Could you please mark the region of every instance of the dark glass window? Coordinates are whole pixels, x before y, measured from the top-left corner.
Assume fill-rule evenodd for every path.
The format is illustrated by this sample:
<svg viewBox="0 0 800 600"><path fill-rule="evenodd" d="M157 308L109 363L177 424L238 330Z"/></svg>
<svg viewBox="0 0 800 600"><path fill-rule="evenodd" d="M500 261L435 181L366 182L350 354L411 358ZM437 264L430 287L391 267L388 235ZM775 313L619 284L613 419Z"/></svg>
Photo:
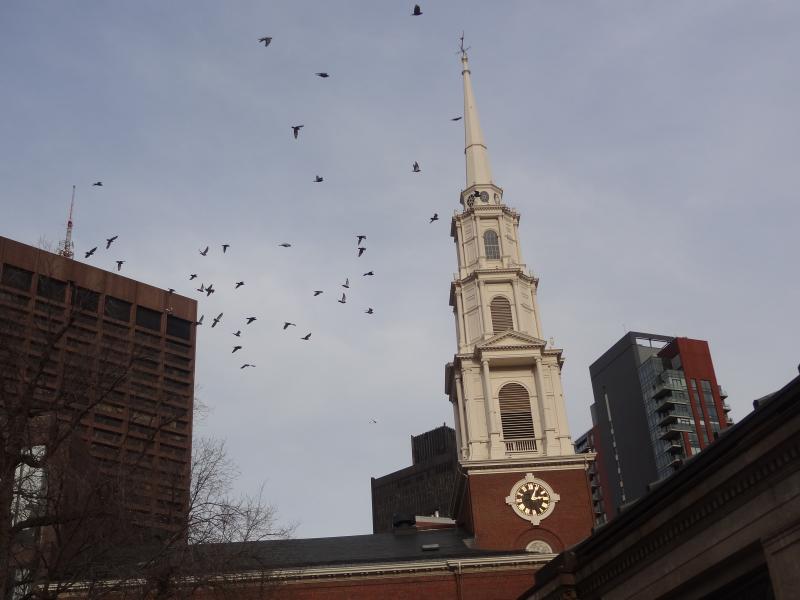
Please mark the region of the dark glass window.
<svg viewBox="0 0 800 600"><path fill-rule="evenodd" d="M161 312L153 310L141 306L137 306L136 315L136 325L144 327L156 331L160 331L161 325Z"/></svg>
<svg viewBox="0 0 800 600"><path fill-rule="evenodd" d="M3 265L2 282L5 285L28 292L30 291L33 273L29 271L9 265Z"/></svg>
<svg viewBox="0 0 800 600"><path fill-rule="evenodd" d="M99 293L80 287L73 287L72 302L75 309L96 313L99 305Z"/></svg>
<svg viewBox="0 0 800 600"><path fill-rule="evenodd" d="M131 303L125 301L111 296L106 296L105 301L105 316L126 322L130 321Z"/></svg>
<svg viewBox="0 0 800 600"><path fill-rule="evenodd" d="M37 286L37 295L48 299L63 303L64 302L66 287L66 283L61 281L40 275L39 274Z"/></svg>
<svg viewBox="0 0 800 600"><path fill-rule="evenodd" d="M167 334L173 336L188 340L190 339L191 333L191 322L187 320L176 317L172 315L168 315L167 320Z"/></svg>
<svg viewBox="0 0 800 600"><path fill-rule="evenodd" d="M487 230L484 234L484 245L487 259L500 259L500 252L498 234L492 230Z"/></svg>

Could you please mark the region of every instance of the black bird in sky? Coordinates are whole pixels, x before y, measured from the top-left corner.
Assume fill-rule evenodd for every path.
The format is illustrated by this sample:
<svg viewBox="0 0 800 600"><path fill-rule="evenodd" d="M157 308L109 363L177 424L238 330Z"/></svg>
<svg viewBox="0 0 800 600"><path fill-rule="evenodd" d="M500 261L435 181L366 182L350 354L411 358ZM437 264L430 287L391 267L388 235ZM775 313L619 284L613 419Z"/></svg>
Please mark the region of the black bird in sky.
<svg viewBox="0 0 800 600"><path fill-rule="evenodd" d="M323 291L321 290L315 290L313 294L315 297L323 293Z"/></svg>
<svg viewBox="0 0 800 600"><path fill-rule="evenodd" d="M370 315L374 314L373 308L369 307L365 312L365 313Z"/></svg>
<svg viewBox="0 0 800 600"><path fill-rule="evenodd" d="M293 132L294 139L298 139L298 134L299 136L300 129L304 127L304 125L300 124L302 125L295 125L291 126L291 128Z"/></svg>
<svg viewBox="0 0 800 600"><path fill-rule="evenodd" d="M240 281L235 283L235 289L237 289L245 284L244 281Z"/></svg>
<svg viewBox="0 0 800 600"><path fill-rule="evenodd" d="M209 250L209 246L206 246L204 250L201 250L199 251L200 255L205 256L206 256Z"/></svg>
<svg viewBox="0 0 800 600"><path fill-rule="evenodd" d="M117 260L116 263L118 272L121 271L122 265L127 261L121 260Z"/></svg>
<svg viewBox="0 0 800 600"><path fill-rule="evenodd" d="M361 257L362 255L366 250L366 248L365 247L362 247L358 248L358 257Z"/></svg>
<svg viewBox="0 0 800 600"><path fill-rule="evenodd" d="M314 182L318 183L324 181L324 179L322 176L316 175L315 178Z"/></svg>
<svg viewBox="0 0 800 600"><path fill-rule="evenodd" d="M326 72L318 72L314 74L322 78L328 78L329 76L330 75Z"/></svg>
<svg viewBox="0 0 800 600"><path fill-rule="evenodd" d="M412 14L412 16L418 16L422 15L422 12L420 6L417 4L415 4L414 7Z"/></svg>
<svg viewBox="0 0 800 600"><path fill-rule="evenodd" d="M363 276L374 276L374 272L373 271L369 271L365 273L364 272Z"/></svg>
<svg viewBox="0 0 800 600"><path fill-rule="evenodd" d="M248 317L246 320L246 321L248 325L258 319L255 317Z"/></svg>
<svg viewBox="0 0 800 600"><path fill-rule="evenodd" d="M196 278L197 278L197 274L190 274L189 278L190 280L190 281Z"/></svg>
<svg viewBox="0 0 800 600"><path fill-rule="evenodd" d="M452 121L458 121L462 119L462 116L458 116L453 118L449 119Z"/></svg>
<svg viewBox="0 0 800 600"><path fill-rule="evenodd" d="M296 326L296 324L289 322L284 322L283 329L284 330L285 330L290 326Z"/></svg>
<svg viewBox="0 0 800 600"><path fill-rule="evenodd" d="M369 420L369 423L372 424L376 424L378 423L376 419L373 418Z"/></svg>
<svg viewBox="0 0 800 600"><path fill-rule="evenodd" d="M204 316L205 315L201 315L199 319L194 323L197 325L201 325L203 324Z"/></svg>
<svg viewBox="0 0 800 600"><path fill-rule="evenodd" d="M412 172L417 173L421 172L421 170L418 162L416 160L413 164L412 168Z"/></svg>
<svg viewBox="0 0 800 600"><path fill-rule="evenodd" d="M219 323L223 315L222 311L215 319L214 317L211 327L213 328Z"/></svg>
<svg viewBox="0 0 800 600"><path fill-rule="evenodd" d="M360 246L360 244L368 237L365 235L357 235L357 245Z"/></svg>
<svg viewBox="0 0 800 600"><path fill-rule="evenodd" d="M92 184L92 186L102 187L103 185L102 181L97 181Z"/></svg>
<svg viewBox="0 0 800 600"><path fill-rule="evenodd" d="M342 298L338 300L338 302L343 304L346 303L346 296L344 292L342 295Z"/></svg>
<svg viewBox="0 0 800 600"><path fill-rule="evenodd" d="M97 248L98 247L93 247L93 248L86 252L85 253L85 259L87 259L93 255L96 252Z"/></svg>
<svg viewBox="0 0 800 600"><path fill-rule="evenodd" d="M239 337L241 336L241 330L237 330L237 331L233 333L234 336Z"/></svg>
<svg viewBox="0 0 800 600"><path fill-rule="evenodd" d="M111 244L118 238L118 234L114 236L106 239L106 249L109 249Z"/></svg>
<svg viewBox="0 0 800 600"><path fill-rule="evenodd" d="M246 363L240 367L240 369L244 369L248 367L254 367L257 365Z"/></svg>
<svg viewBox="0 0 800 600"><path fill-rule="evenodd" d="M291 247L291 244L286 242L284 242L278 245L281 247L287 248Z"/></svg>
<svg viewBox="0 0 800 600"><path fill-rule="evenodd" d="M430 219L429 223L433 223L435 221L439 220L438 213L434 213L434 214Z"/></svg>
<svg viewBox="0 0 800 600"><path fill-rule="evenodd" d="M207 297L211 297L209 296L216 291L213 287L213 284L210 284L205 290Z"/></svg>
<svg viewBox="0 0 800 600"><path fill-rule="evenodd" d="M308 340L310 339L311 335L310 331L308 334L300 338L303 340L309 341Z"/></svg>
<svg viewBox="0 0 800 600"><path fill-rule="evenodd" d="M196 289L196 291L201 292L205 292L205 288L203 283L201 283L200 287Z"/></svg>
<svg viewBox="0 0 800 600"><path fill-rule="evenodd" d="M263 43L265 47L269 46L272 40L272 37L263 37L259 39L259 43Z"/></svg>
<svg viewBox="0 0 800 600"><path fill-rule="evenodd" d="M225 254L227 250L230 246L230 244L222 244L223 254Z"/></svg>
<svg viewBox="0 0 800 600"><path fill-rule="evenodd" d="M233 347L232 353L234 353L239 350L243 348L241 347L243 346L237 345Z"/></svg>
<svg viewBox="0 0 800 600"><path fill-rule="evenodd" d="M349 278L346 278L346 280L344 284L342 284L342 287L348 289L349 289Z"/></svg>

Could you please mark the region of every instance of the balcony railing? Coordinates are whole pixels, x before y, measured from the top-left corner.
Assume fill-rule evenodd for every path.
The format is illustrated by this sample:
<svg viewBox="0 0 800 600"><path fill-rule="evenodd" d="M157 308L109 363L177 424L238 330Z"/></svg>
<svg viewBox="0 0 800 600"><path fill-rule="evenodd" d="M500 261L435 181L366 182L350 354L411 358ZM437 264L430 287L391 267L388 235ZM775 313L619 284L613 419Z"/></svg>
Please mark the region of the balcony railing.
<svg viewBox="0 0 800 600"><path fill-rule="evenodd" d="M727 398L728 396L726 389L722 386L720 385L718 386L720 398L723 400Z"/></svg>
<svg viewBox="0 0 800 600"><path fill-rule="evenodd" d="M504 440L506 452L511 453L536 452L537 448L535 438L521 438L523 439Z"/></svg>
<svg viewBox="0 0 800 600"><path fill-rule="evenodd" d="M693 432L693 427L689 424L679 423L675 423L665 427L660 427L659 436L662 440L676 439L680 437L683 432Z"/></svg>

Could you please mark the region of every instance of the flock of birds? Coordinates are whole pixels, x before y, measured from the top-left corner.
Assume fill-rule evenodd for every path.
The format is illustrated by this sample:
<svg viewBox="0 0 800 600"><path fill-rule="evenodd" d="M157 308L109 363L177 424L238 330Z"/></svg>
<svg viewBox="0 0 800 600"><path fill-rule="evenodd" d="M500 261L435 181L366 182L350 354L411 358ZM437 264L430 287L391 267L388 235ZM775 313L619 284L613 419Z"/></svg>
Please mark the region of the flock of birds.
<svg viewBox="0 0 800 600"><path fill-rule="evenodd" d="M356 237L356 258L362 257L368 249L364 244L367 239L367 235L359 233ZM205 283L201 282L196 291L208 298L217 291L213 283ZM346 304L348 300L346 290L350 290L350 279L346 276L341 286L342 290L341 295L336 301L341 304ZM241 351L245 347L239 342L242 335L242 329L238 329L231 334L237 338L236 343L232 346L231 355ZM297 141L305 124L295 124L290 126L293 138ZM210 328L213 329L222 322L224 312L220 312L211 322ZM105 250L109 250L114 242L119 238L117 234L105 240ZM272 43L273 37L265 36L257 40L266 48ZM98 251L99 245L85 251L84 258L89 259ZM245 318L244 323L245 328L258 320L256 316L250 316ZM422 171L418 161L413 161L411 172L416 174ZM282 328L284 332L291 327L297 327L296 323L284 320ZM421 16L422 12L419 5L415 4L412 11L411 16ZM199 250L200 256L207 257L211 247L207 245ZM245 362L238 368L242 370L256 367L254 363ZM328 72L321 71L314 74L324 80L331 76ZM309 331L299 338L304 341L310 341L313 333ZM122 270L125 260L115 260L118 273ZM245 285L245 281L235 281L233 289L237 290ZM202 314L194 324L202 327L206 315ZM313 183L324 183L324 177L318 174L313 179ZM222 254L226 254L231 245L226 243L221 244ZM285 249L291 248L292 244L288 242L282 242L277 245ZM312 290L313 297L317 297L323 294L325 290ZM368 315L376 314L373 307L367 307L364 313ZM429 218L429 224L439 220L437 212ZM376 274L370 270L363 273L362 277L372 277ZM198 278L198 273L190 273L188 277L191 282ZM92 187L103 187L103 181L92 182ZM456 116L449 120L456 121L462 120L463 116ZM176 289L170 288L167 293L174 293ZM371 423L378 422L372 419Z"/></svg>

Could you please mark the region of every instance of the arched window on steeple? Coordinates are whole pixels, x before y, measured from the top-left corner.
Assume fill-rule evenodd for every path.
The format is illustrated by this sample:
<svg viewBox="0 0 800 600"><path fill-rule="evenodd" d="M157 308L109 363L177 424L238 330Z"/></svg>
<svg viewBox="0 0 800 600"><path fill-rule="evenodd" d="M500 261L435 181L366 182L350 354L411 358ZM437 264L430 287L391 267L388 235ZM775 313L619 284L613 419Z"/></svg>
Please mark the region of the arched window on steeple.
<svg viewBox="0 0 800 600"><path fill-rule="evenodd" d="M494 230L488 230L483 234L485 253L487 259L499 260L501 258L498 235Z"/></svg>
<svg viewBox="0 0 800 600"><path fill-rule="evenodd" d="M490 309L492 324L492 329L494 334L500 333L504 331L513 330L513 320L511 306L509 300L502 296L495 296L490 303Z"/></svg>
<svg viewBox="0 0 800 600"><path fill-rule="evenodd" d="M526 439L531 441L530 449L535 451L534 430L529 395L525 387L517 383L508 383L499 390L499 404L503 436L504 440L517 440Z"/></svg>

